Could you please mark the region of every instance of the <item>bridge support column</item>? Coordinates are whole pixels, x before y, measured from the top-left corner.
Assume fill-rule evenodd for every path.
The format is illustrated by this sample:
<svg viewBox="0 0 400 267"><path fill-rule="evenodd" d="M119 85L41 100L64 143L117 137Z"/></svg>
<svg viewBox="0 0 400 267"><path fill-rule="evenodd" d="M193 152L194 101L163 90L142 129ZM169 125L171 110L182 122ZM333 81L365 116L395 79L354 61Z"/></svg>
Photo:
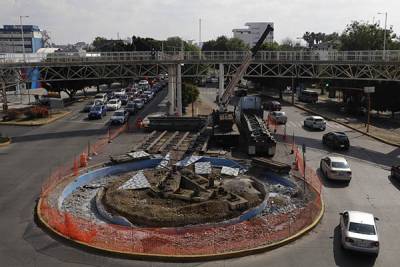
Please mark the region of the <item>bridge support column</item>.
<svg viewBox="0 0 400 267"><path fill-rule="evenodd" d="M182 115L182 81L181 68L181 64L178 64L176 68L176 78L177 80L176 85L176 89L177 107L177 115L181 117Z"/></svg>
<svg viewBox="0 0 400 267"><path fill-rule="evenodd" d="M175 115L176 105L176 93L175 95L176 87L176 70L175 65L168 65L168 111L168 115Z"/></svg>
<svg viewBox="0 0 400 267"><path fill-rule="evenodd" d="M222 96L224 91L224 64L219 64L219 88L218 92L219 100Z"/></svg>

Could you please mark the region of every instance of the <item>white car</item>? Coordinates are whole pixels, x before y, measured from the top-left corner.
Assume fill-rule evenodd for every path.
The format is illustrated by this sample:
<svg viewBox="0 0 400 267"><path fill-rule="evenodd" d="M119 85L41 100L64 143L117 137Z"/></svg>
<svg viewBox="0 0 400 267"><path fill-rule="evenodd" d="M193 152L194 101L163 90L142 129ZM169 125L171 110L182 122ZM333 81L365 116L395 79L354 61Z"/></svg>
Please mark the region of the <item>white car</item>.
<svg viewBox="0 0 400 267"><path fill-rule="evenodd" d="M106 104L107 110L116 110L120 109L122 104L120 103L122 102L118 99L110 99L112 100L108 101L107 106Z"/></svg>
<svg viewBox="0 0 400 267"><path fill-rule="evenodd" d="M128 112L122 109L120 110L115 111L113 115L111 116L110 120L112 124L123 124L127 121L129 116Z"/></svg>
<svg viewBox="0 0 400 267"><path fill-rule="evenodd" d="M322 159L321 158L320 165L320 169L323 175L329 179L350 182L350 181L352 177L352 172L349 165L344 157L339 157L329 156Z"/></svg>
<svg viewBox="0 0 400 267"><path fill-rule="evenodd" d="M144 91L143 94L148 95L150 100L154 98L154 92L150 91Z"/></svg>
<svg viewBox="0 0 400 267"><path fill-rule="evenodd" d="M373 216L373 214L357 211L345 211L340 214L341 245L345 249L352 250L362 252L371 253L377 256L379 253L379 249L380 245L377 231L376 222L379 219Z"/></svg>
<svg viewBox="0 0 400 267"><path fill-rule="evenodd" d="M145 104L143 99L139 98L137 98L133 100L134 103L136 108L138 109L142 109L143 108Z"/></svg>
<svg viewBox="0 0 400 267"><path fill-rule="evenodd" d="M281 111L273 111L268 114L268 116L270 119L278 124L286 124L287 120L287 116L286 116L285 112Z"/></svg>
<svg viewBox="0 0 400 267"><path fill-rule="evenodd" d="M326 128L326 122L323 117L317 116L308 116L310 117L306 117L304 121L304 127L306 127L312 129L316 129L324 131Z"/></svg>

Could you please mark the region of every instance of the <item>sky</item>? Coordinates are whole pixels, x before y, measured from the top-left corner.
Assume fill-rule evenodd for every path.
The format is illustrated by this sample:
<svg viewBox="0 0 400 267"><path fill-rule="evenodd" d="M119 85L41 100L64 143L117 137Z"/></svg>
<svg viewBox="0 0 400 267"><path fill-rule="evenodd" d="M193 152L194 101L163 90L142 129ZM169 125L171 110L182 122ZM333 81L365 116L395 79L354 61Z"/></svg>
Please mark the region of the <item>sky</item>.
<svg viewBox="0 0 400 267"><path fill-rule="evenodd" d="M115 39L119 36L124 39L133 35L158 39L165 39L171 36L179 36L187 40L199 41L199 19L202 18L202 41L210 40L222 35L232 37L232 29L243 27L246 22L274 22L275 26L274 37L279 42L286 38L295 39L302 36L304 32L309 31L330 33L335 31L342 32L348 24L355 20L369 21L380 21L384 26L384 15L378 15L378 12L388 12L388 27L392 25L395 32L400 33L400 16L396 15L400 8L400 0L394 0L287 0L117 0L0 0L0 25L9 24L19 24L19 15L30 16L23 19L23 24L37 25L43 30L47 30L54 43L59 44L75 43L79 41L90 43L97 36Z"/></svg>

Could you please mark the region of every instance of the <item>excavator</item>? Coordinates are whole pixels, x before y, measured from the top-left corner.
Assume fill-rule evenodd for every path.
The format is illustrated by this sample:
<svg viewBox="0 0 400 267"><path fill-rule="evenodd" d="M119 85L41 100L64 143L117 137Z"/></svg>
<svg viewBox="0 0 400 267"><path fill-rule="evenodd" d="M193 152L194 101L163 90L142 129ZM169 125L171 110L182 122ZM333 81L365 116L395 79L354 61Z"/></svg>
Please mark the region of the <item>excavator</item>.
<svg viewBox="0 0 400 267"><path fill-rule="evenodd" d="M230 101L239 82L243 77L246 71L267 37L274 30L272 26L268 25L261 37L253 48L248 52L239 68L231 79L222 95L217 98L218 110L212 113L213 129L217 128L219 132L223 132L227 133L232 131L235 122L235 120L240 132L239 138L248 155L263 155L271 157L274 156L276 148L276 142L268 129L265 125L263 119L263 111L261 103L261 98L257 96L245 96L240 98L238 104L235 108L235 112L229 111L227 108Z"/></svg>

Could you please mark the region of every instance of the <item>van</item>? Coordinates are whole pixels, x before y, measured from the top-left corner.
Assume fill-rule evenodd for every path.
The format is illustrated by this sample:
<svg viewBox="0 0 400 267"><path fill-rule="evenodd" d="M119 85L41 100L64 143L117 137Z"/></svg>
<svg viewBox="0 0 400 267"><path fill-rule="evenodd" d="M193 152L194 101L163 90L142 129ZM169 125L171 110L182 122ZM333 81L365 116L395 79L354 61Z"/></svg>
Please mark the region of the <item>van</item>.
<svg viewBox="0 0 400 267"><path fill-rule="evenodd" d="M318 93L314 91L310 90L303 90L300 94L298 98L298 100L303 102L310 103L316 103L318 100Z"/></svg>
<svg viewBox="0 0 400 267"><path fill-rule="evenodd" d="M96 93L95 100L95 101L99 101L104 104L107 102L107 94L105 93L98 93L97 95Z"/></svg>

